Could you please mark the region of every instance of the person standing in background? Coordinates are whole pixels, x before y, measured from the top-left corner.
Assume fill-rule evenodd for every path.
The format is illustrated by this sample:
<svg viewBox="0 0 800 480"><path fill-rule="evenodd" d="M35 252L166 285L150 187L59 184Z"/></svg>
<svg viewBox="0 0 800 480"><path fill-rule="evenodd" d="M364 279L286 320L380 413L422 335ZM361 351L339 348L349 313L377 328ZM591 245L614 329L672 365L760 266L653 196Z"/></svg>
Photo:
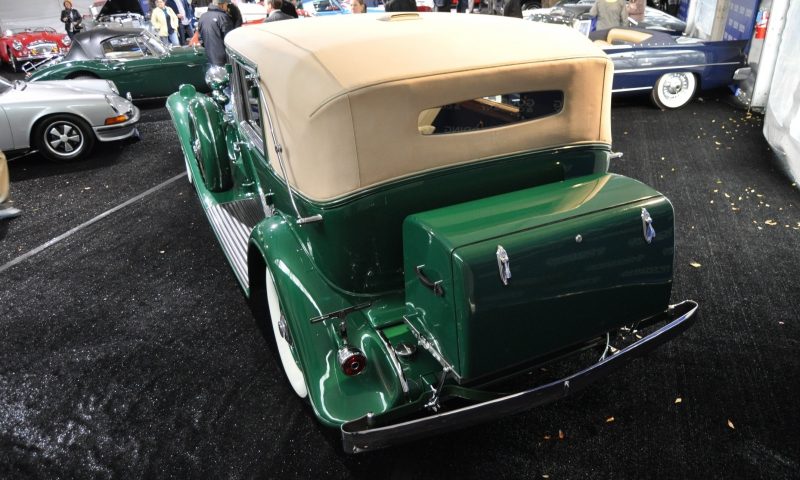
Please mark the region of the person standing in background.
<svg viewBox="0 0 800 480"><path fill-rule="evenodd" d="M352 3L352 13L355 14L361 14L366 13L367 6L366 5L363 0L353 0Z"/></svg>
<svg viewBox="0 0 800 480"><path fill-rule="evenodd" d="M265 18L265 23L286 20L290 20L295 18L291 16L282 11L282 4L285 0L269 0L268 5L268 15L266 19Z"/></svg>
<svg viewBox="0 0 800 480"><path fill-rule="evenodd" d="M226 13L229 6L229 0L212 0L205 14L201 16L198 22L197 28L201 42L204 47L210 66L224 66L227 62L227 56L224 44L224 36L234 28L230 16Z"/></svg>
<svg viewBox="0 0 800 480"><path fill-rule="evenodd" d="M165 45L171 44L177 46L179 45L177 32L179 21L174 11L170 8L165 6L164 0L156 0L156 5L151 14L151 23L157 34Z"/></svg>
<svg viewBox="0 0 800 480"><path fill-rule="evenodd" d="M627 26L628 22L628 15L625 0L598 0L590 9L589 15L597 18L597 23L596 30L603 30L618 27Z"/></svg>
<svg viewBox="0 0 800 480"><path fill-rule="evenodd" d="M645 7L646 0L628 0L627 9L628 17L638 22L644 21Z"/></svg>
<svg viewBox="0 0 800 480"><path fill-rule="evenodd" d="M675 16L678 14L679 4L679 0L667 0L667 12L671 15Z"/></svg>
<svg viewBox="0 0 800 480"><path fill-rule="evenodd" d="M74 9L72 3L68 0L63 2L64 8L61 13L61 22L65 24L65 28L68 36L71 40L76 33L80 32L82 28L82 18L78 10Z"/></svg>
<svg viewBox="0 0 800 480"><path fill-rule="evenodd" d="M227 12L231 19L232 23L234 29L242 26L243 22L243 17L240 10L236 4L232 3L228 3Z"/></svg>
<svg viewBox="0 0 800 480"><path fill-rule="evenodd" d="M176 14L179 20L178 33L178 37L181 45L186 45L192 37L194 33L192 23L194 19L193 9L188 0L166 0L166 6L172 9Z"/></svg>
<svg viewBox="0 0 800 480"><path fill-rule="evenodd" d="M296 7L292 0L283 0L281 6L281 11L295 19L298 18L298 15Z"/></svg>
<svg viewBox="0 0 800 480"><path fill-rule="evenodd" d="M389 0L385 5L385 11L390 12L416 12L417 8L415 0ZM446 0L447 3L451 0Z"/></svg>

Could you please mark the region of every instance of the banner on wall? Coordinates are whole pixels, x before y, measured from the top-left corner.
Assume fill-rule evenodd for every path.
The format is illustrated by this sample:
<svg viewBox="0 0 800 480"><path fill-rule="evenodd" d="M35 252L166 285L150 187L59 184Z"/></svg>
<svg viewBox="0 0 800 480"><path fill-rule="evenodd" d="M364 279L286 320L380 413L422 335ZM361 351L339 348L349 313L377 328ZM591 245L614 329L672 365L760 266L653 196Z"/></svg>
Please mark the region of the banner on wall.
<svg viewBox="0 0 800 480"><path fill-rule="evenodd" d="M681 20L686 21L688 17L688 15L690 0L680 0L677 17Z"/></svg>
<svg viewBox="0 0 800 480"><path fill-rule="evenodd" d="M758 8L760 0L730 0L730 5L723 35L723 40L749 40L752 36L757 14L759 13Z"/></svg>
<svg viewBox="0 0 800 480"><path fill-rule="evenodd" d="M717 0L696 0L697 5L694 17L695 17L695 22L700 38L708 39L711 35L716 14Z"/></svg>

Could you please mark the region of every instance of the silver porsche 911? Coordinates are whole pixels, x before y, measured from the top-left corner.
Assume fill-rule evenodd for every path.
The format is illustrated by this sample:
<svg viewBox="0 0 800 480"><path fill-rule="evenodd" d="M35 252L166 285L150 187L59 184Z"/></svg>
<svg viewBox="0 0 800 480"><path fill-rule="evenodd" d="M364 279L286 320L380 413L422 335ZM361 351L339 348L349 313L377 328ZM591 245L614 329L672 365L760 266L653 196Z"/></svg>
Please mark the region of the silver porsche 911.
<svg viewBox="0 0 800 480"><path fill-rule="evenodd" d="M136 125L140 117L139 110L128 100L120 96L113 82L93 79L77 80L42 81L29 83L19 80L12 82L0 76L0 150L5 151L11 159L18 154L37 150L45 157L54 161L66 161L82 158L89 154L96 141L107 142L138 136Z"/></svg>

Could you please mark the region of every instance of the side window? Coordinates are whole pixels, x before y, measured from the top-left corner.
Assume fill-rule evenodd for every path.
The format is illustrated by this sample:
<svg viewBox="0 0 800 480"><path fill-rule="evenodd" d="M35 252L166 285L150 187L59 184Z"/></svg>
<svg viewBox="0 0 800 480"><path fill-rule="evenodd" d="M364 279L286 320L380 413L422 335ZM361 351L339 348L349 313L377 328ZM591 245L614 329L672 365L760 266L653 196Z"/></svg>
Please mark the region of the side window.
<svg viewBox="0 0 800 480"><path fill-rule="evenodd" d="M433 135L457 133L498 127L532 120L559 113L563 107L564 97L563 91L548 91L524 92L488 96L464 101L424 110L420 114L418 120L419 133L423 135Z"/></svg>
<svg viewBox="0 0 800 480"><path fill-rule="evenodd" d="M101 43L105 58L112 59L129 59L140 58L148 54L142 49L135 36L121 36L119 37L114 37L106 40Z"/></svg>
<svg viewBox="0 0 800 480"><path fill-rule="evenodd" d="M247 122L259 136L262 136L263 126L261 115L259 87L256 73L251 69L237 62L234 69L236 89L237 113L240 121Z"/></svg>

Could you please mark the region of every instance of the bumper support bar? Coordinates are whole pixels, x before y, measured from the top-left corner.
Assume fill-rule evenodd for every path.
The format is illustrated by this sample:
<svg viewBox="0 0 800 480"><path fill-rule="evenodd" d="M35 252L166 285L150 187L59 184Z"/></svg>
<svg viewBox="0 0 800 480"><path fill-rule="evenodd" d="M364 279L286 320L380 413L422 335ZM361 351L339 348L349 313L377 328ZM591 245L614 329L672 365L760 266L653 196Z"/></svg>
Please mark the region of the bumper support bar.
<svg viewBox="0 0 800 480"><path fill-rule="evenodd" d="M645 320L641 323L653 324L667 322L664 326L600 361L567 377L520 392L507 395L468 389L450 384L443 389L442 397L458 397L483 402L461 408L410 420L400 420L419 412L430 394L426 393L415 401L378 415L368 415L343 424L341 430L343 445L346 453L358 453L387 447L425 437L471 426L498 418L518 413L560 399L580 390L624 366L632 360L652 350L682 333L693 323L698 304L690 299L669 307L664 313Z"/></svg>

